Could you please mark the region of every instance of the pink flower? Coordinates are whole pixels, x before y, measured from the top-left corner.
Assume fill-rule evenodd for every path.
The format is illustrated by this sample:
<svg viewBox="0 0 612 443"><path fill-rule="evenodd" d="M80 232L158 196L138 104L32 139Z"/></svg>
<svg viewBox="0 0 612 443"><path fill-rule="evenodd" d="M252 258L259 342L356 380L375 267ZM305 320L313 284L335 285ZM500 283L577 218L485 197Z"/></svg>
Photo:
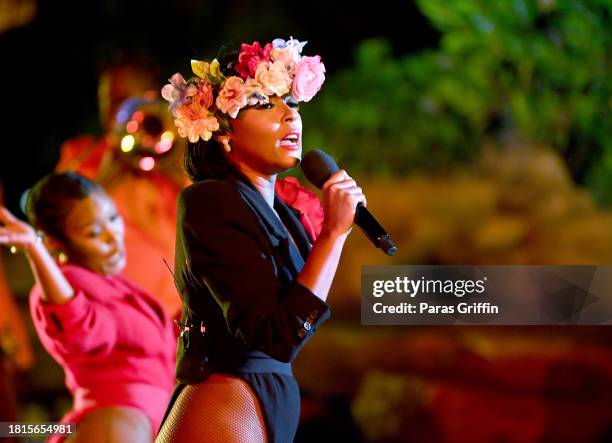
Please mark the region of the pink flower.
<svg viewBox="0 0 612 443"><path fill-rule="evenodd" d="M243 91L244 82L241 78L234 76L227 79L223 87L220 91L216 100L216 105L218 109L227 114L232 118L236 118L239 110L247 105L247 97Z"/></svg>
<svg viewBox="0 0 612 443"><path fill-rule="evenodd" d="M275 186L275 194L288 205L297 210L300 214L300 221L313 243L320 233L323 225L324 215L323 207L317 195L304 186L294 177L288 177L284 178L277 178Z"/></svg>
<svg viewBox="0 0 612 443"><path fill-rule="evenodd" d="M174 114L176 107L182 105L188 98L197 94L197 88L194 86L187 83L180 73L175 73L168 82L171 82L162 88L161 94L163 98L170 102L170 108L173 114Z"/></svg>
<svg viewBox="0 0 612 443"><path fill-rule="evenodd" d="M263 86L256 80L252 78L248 78L245 82L243 88L243 92L247 99L247 103L250 107L258 104L268 103L269 99L264 90Z"/></svg>
<svg viewBox="0 0 612 443"><path fill-rule="evenodd" d="M270 54L273 48L271 43L266 44L262 50L259 42L255 41L252 45L244 44L241 45L241 51L238 58L239 63L236 66L236 70L244 80L248 77L254 77L257 68L260 63L270 61Z"/></svg>
<svg viewBox="0 0 612 443"><path fill-rule="evenodd" d="M294 76L291 95L297 101L309 102L320 89L325 79L325 68L323 64L320 60L320 56L308 57L304 56L294 67Z"/></svg>
<svg viewBox="0 0 612 443"><path fill-rule="evenodd" d="M290 68L299 61L302 50L306 42L300 42L295 39L291 38L287 41L280 39L276 39L272 42L273 48L271 52L271 57L272 61L282 61L286 68Z"/></svg>
<svg viewBox="0 0 612 443"><path fill-rule="evenodd" d="M266 95L275 95L282 96L288 93L291 89L291 84L292 80L289 73L281 61L277 61L268 65L268 64L263 63L259 65L255 74L255 79L262 85Z"/></svg>
<svg viewBox="0 0 612 443"><path fill-rule="evenodd" d="M291 68L294 64L298 62L300 58L297 48L290 46L283 48L274 48L271 53L271 59L274 61L280 61L284 64L287 69Z"/></svg>

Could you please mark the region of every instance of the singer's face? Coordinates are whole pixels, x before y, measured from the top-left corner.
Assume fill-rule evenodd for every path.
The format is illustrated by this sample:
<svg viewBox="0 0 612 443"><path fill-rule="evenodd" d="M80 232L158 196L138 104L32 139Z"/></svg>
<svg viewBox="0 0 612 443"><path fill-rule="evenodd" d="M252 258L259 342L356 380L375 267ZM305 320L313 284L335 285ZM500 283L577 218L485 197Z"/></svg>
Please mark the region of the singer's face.
<svg viewBox="0 0 612 443"><path fill-rule="evenodd" d="M301 159L302 147L302 123L297 104L291 97L282 97L275 96L270 98L269 103L245 109L240 112L236 119L232 121L232 131L230 135L230 143L232 150L230 157L239 167L245 166L262 175L271 175L295 167Z"/></svg>
<svg viewBox="0 0 612 443"><path fill-rule="evenodd" d="M64 223L65 246L69 261L102 274L113 275L120 273L126 265L126 258L124 242L124 225L122 217L119 215L113 202L107 195L101 192L94 192L89 196L76 202L68 214Z"/></svg>

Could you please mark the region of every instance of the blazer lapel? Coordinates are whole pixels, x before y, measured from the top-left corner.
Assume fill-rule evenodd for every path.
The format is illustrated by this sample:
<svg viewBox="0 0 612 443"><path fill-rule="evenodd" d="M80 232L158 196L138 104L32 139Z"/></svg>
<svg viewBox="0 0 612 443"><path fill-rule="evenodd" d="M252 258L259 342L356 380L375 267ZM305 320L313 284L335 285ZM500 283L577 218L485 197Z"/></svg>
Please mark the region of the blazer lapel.
<svg viewBox="0 0 612 443"><path fill-rule="evenodd" d="M302 268L310 247L307 235L297 218L285 204L277 196L274 203L275 208L292 235L298 246L299 250L293 245L284 226L257 189L239 177L232 175L228 177L239 192L243 200L250 207L267 236L272 248L277 248L282 252L283 265L289 268L290 272L295 276Z"/></svg>
<svg viewBox="0 0 612 443"><path fill-rule="evenodd" d="M301 255L305 261L312 247L307 233L302 225L293 209L277 196L276 195L274 205L276 210L285 225L290 232L298 247Z"/></svg>

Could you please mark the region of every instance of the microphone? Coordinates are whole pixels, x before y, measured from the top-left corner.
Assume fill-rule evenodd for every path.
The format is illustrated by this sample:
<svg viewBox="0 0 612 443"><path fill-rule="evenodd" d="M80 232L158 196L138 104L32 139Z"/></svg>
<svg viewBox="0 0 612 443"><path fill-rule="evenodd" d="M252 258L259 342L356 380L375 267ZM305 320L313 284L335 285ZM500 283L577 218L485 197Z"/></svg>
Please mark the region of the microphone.
<svg viewBox="0 0 612 443"><path fill-rule="evenodd" d="M305 177L315 186L320 189L333 173L340 169L333 158L325 152L318 149L313 149L306 154L303 158L300 165ZM375 247L382 249L387 255L392 256L397 250L397 248L386 231L382 227L361 202L356 206L355 222L363 231Z"/></svg>

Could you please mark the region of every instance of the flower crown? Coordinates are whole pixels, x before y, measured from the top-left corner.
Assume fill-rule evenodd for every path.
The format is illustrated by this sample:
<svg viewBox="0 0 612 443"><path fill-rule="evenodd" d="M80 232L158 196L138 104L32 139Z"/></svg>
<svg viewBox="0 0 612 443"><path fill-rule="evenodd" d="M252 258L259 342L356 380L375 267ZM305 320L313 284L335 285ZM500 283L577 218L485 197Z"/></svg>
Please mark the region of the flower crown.
<svg viewBox="0 0 612 443"><path fill-rule="evenodd" d="M294 100L308 102L320 89L325 79L325 68L318 55L311 57L301 55L305 43L292 38L288 40L276 39L262 48L257 40L251 44L242 44L239 54L224 66L216 59L209 63L204 61L191 60L191 67L195 76L186 81L180 73L175 73L162 89L162 97L170 102L170 108L179 136L188 138L193 144L200 138L207 142L216 130L230 131L228 116L235 119L242 108L268 103L270 96L276 95L280 97L290 93Z"/></svg>

